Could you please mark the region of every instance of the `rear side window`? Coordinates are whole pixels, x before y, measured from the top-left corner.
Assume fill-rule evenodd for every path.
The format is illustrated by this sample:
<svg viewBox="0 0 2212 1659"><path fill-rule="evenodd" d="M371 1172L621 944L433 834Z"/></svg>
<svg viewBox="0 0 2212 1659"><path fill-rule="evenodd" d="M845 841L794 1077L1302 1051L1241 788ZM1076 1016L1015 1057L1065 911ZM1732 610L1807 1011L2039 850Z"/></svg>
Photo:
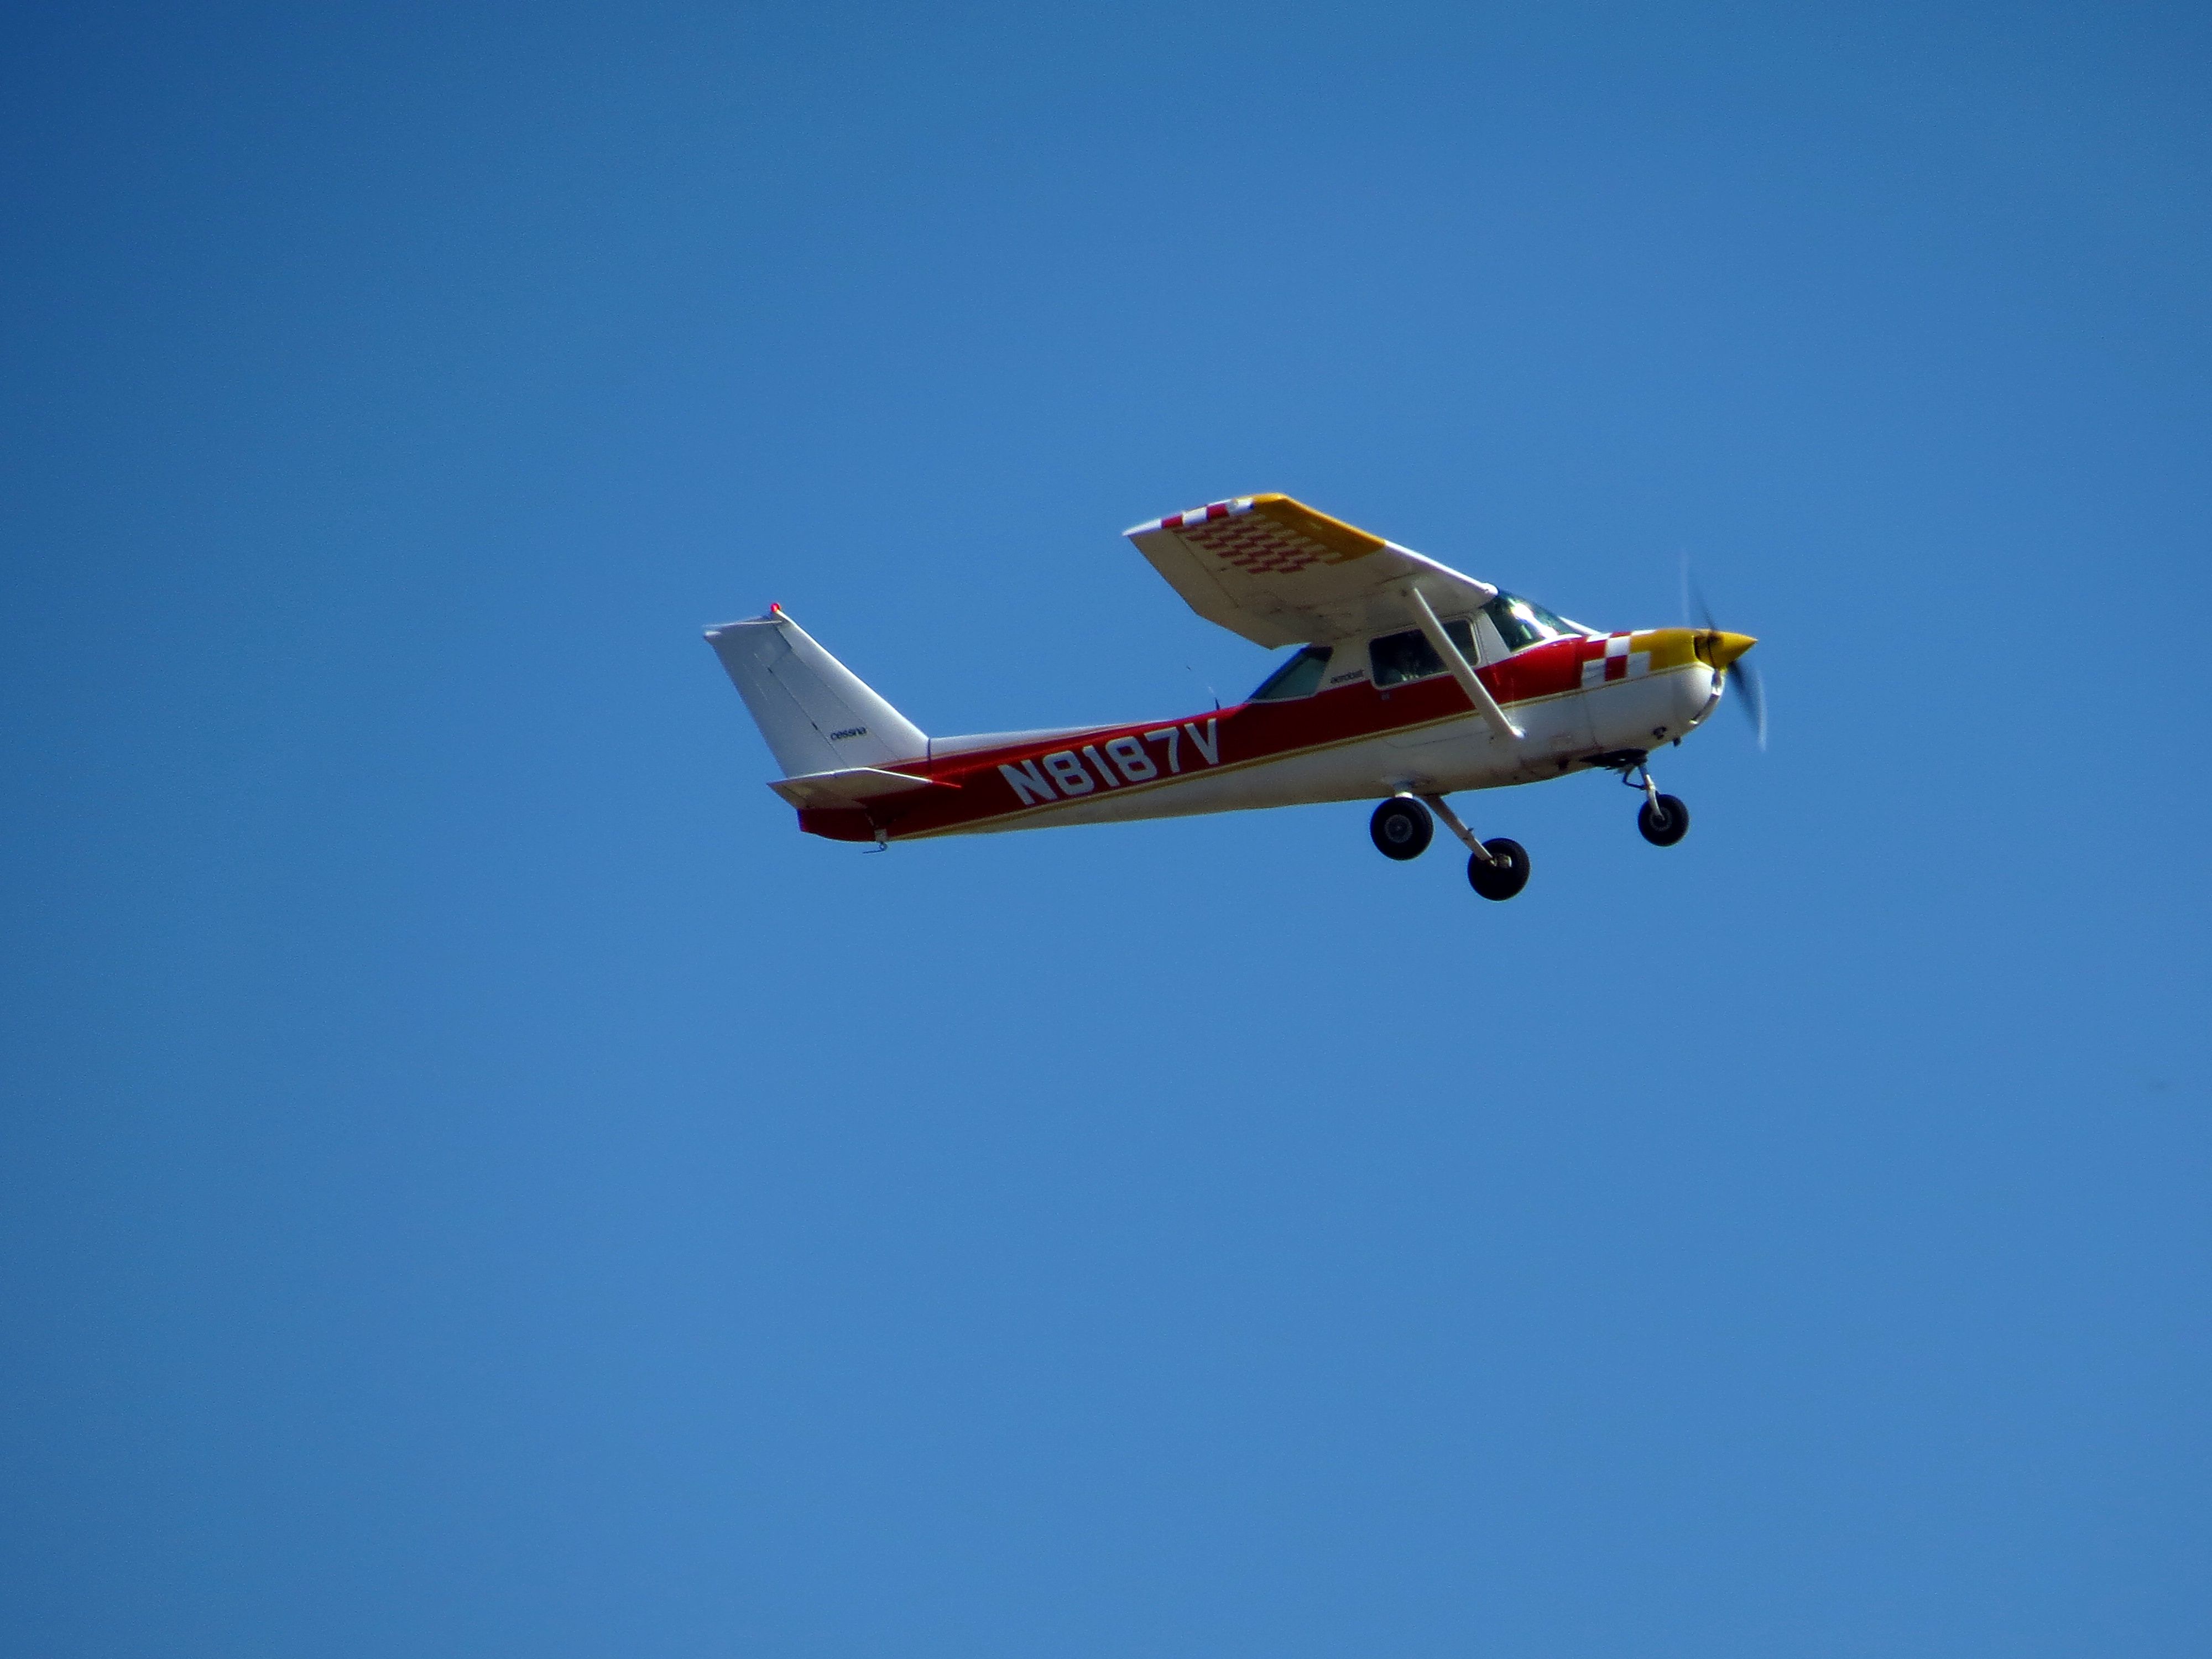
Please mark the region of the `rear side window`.
<svg viewBox="0 0 2212 1659"><path fill-rule="evenodd" d="M1331 655L1330 647L1310 645L1304 647L1267 678L1252 695L1250 701L1296 699L1310 696L1317 690Z"/></svg>
<svg viewBox="0 0 2212 1659"><path fill-rule="evenodd" d="M1374 682L1379 689L1445 672L1446 666L1423 632L1417 629L1378 637L1370 641L1369 648ZM1471 621L1462 617L1443 623L1448 636L1470 664L1477 660Z"/></svg>

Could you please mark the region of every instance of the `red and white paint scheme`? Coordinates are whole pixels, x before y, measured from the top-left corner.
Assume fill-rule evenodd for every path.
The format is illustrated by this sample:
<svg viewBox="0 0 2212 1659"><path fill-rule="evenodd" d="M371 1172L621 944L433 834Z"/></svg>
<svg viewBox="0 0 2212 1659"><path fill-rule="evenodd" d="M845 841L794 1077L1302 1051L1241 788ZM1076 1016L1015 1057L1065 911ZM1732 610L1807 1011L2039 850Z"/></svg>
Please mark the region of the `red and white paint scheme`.
<svg viewBox="0 0 2212 1659"><path fill-rule="evenodd" d="M1469 882L1486 897L1509 898L1526 884L1528 856L1516 842L1477 840L1443 799L1449 793L1541 781L1591 767L1615 769L1643 792L1639 828L1657 845L1680 841L1689 818L1680 801L1658 793L1644 764L1651 750L1684 736L1709 716L1753 638L1707 628L1599 633L1277 494L1223 501L1133 527L1126 534L1199 614L1266 647L1299 647L1243 703L1181 719L940 738L927 736L830 655L782 611L707 629L708 639L787 775L769 786L797 809L801 830L833 839L882 843L929 836L1127 820L1350 799L1379 799L1370 833L1385 855L1407 860L1427 847L1438 816L1469 848Z"/></svg>

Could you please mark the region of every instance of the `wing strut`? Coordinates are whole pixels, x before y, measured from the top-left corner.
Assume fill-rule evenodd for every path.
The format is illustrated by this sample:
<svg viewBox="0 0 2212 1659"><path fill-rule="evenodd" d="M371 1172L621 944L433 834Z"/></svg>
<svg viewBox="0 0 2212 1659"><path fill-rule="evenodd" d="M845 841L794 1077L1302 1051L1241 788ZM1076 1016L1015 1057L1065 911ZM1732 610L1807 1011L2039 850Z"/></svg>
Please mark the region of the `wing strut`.
<svg viewBox="0 0 2212 1659"><path fill-rule="evenodd" d="M1408 581L1403 587L1421 630L1486 723L1498 737L1510 742L1522 739L1523 731L1512 724L1441 624L1416 582Z"/></svg>

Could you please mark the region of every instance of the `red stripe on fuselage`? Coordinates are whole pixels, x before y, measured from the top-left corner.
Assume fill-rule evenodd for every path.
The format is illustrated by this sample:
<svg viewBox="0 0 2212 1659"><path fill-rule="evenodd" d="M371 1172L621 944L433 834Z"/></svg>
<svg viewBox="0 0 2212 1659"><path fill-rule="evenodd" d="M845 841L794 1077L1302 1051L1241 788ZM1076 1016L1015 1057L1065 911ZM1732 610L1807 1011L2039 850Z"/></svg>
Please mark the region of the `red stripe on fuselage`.
<svg viewBox="0 0 2212 1659"><path fill-rule="evenodd" d="M1300 699L1249 703L1173 721L1144 721L1077 732L1042 741L900 764L899 769L955 787L884 796L862 807L799 810L800 829L830 839L873 841L879 829L894 837L933 833L1029 812L1122 788L1149 789L1235 765L1245 765L1472 714L1472 703L1449 675L1437 675L1379 691L1368 680ZM1580 690L1582 661L1603 653L1605 641L1574 639L1534 647L1478 671L1478 676L1502 706ZM1110 756L1114 745L1133 738L1155 775L1133 781L1118 769L1102 782L1089 756ZM1012 767L1055 789L1053 802L1042 804L1018 791L1000 767ZM1067 795L1057 780L1091 777L1092 788ZM1042 764L1048 757L1063 757L1057 775ZM1145 733L1176 731L1174 743Z"/></svg>

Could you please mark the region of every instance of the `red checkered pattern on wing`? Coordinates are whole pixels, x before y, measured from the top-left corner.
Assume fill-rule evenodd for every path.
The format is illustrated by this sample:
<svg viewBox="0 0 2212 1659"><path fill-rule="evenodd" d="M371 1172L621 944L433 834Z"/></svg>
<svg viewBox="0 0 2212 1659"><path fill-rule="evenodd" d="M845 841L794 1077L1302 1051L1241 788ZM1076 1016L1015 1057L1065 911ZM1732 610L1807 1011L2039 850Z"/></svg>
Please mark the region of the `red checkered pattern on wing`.
<svg viewBox="0 0 2212 1659"><path fill-rule="evenodd" d="M1291 574L1326 561L1328 550L1279 525L1261 518L1249 516L1209 524L1194 530L1184 530L1184 538L1242 570L1255 575Z"/></svg>

